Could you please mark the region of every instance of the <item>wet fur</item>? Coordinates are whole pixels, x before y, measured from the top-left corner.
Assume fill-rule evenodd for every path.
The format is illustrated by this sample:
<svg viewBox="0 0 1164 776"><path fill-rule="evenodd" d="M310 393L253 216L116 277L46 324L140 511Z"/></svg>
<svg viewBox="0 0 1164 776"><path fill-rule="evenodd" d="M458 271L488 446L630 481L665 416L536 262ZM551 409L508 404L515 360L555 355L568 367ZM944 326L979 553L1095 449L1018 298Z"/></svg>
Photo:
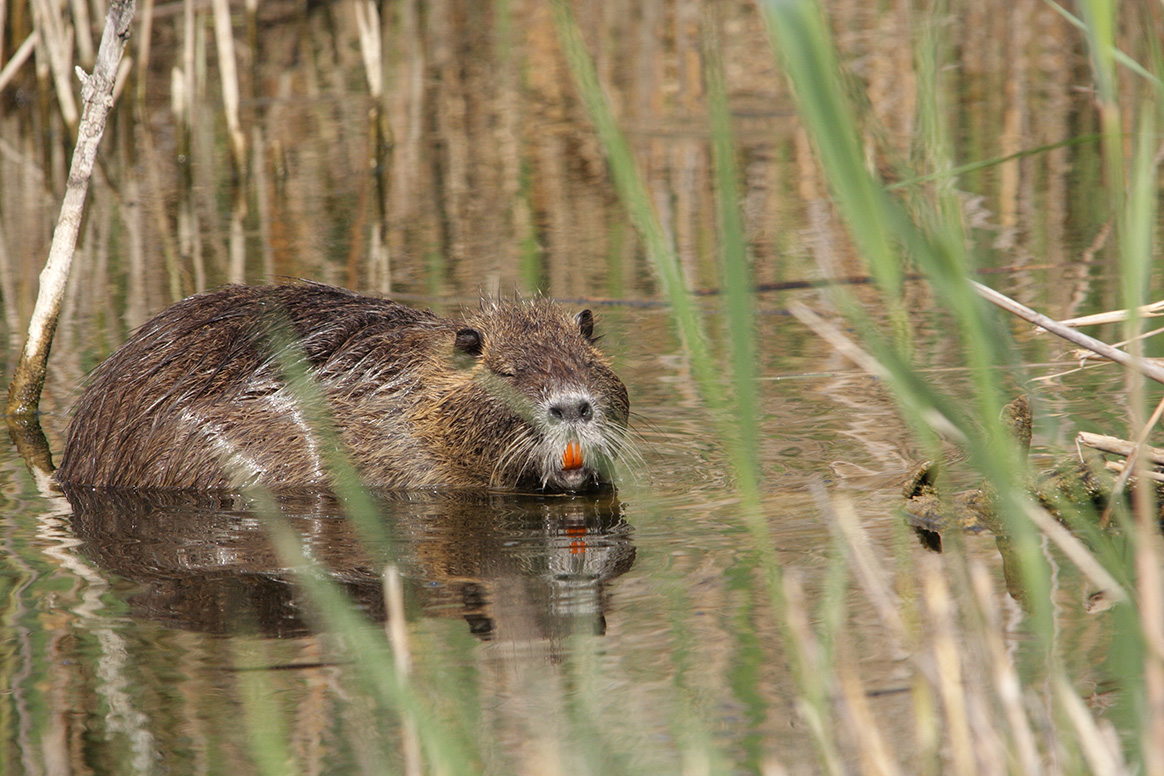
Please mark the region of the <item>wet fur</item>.
<svg viewBox="0 0 1164 776"><path fill-rule="evenodd" d="M574 316L546 299L488 302L459 320L319 284L299 283L276 286L231 286L179 302L144 325L129 342L96 369L75 409L57 479L72 485L177 489L232 489L252 484L299 489L327 486L329 465L307 414L282 378L283 366L271 343L290 340L301 350L309 373L327 399L333 424L366 485L391 488L439 486L574 490L594 484L624 446L629 403L626 390L592 342L588 317ZM549 407L584 396L594 415L588 421L564 422L554 419ZM579 442L586 462L585 480L561 470L561 454L570 440Z"/></svg>

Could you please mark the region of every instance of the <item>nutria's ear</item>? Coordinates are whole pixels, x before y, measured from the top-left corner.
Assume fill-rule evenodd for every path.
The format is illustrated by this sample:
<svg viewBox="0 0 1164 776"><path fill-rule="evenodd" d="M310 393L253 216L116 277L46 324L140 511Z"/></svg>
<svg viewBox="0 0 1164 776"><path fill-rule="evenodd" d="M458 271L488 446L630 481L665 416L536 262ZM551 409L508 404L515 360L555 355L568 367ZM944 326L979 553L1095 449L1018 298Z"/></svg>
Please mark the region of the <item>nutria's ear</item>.
<svg viewBox="0 0 1164 776"><path fill-rule="evenodd" d="M593 334L594 322L592 312L588 309L584 309L575 316L575 320L579 327L581 334L588 340L593 340Z"/></svg>
<svg viewBox="0 0 1164 776"><path fill-rule="evenodd" d="M477 330L470 328L464 328L457 332L454 344L457 351L466 355L474 357L480 357L482 350L482 336Z"/></svg>

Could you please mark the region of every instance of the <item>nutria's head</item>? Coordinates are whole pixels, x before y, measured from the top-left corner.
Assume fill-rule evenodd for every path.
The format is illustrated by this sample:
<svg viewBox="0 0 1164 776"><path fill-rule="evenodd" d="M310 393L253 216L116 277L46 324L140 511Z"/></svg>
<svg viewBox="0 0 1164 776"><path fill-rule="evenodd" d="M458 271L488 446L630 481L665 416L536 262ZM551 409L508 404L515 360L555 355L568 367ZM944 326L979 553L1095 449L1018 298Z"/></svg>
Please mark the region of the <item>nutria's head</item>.
<svg viewBox="0 0 1164 776"><path fill-rule="evenodd" d="M594 344L594 319L589 309L574 314L545 299L521 301L488 302L466 317L451 344L454 364L453 390L448 396L458 406L455 416L464 421L454 433L455 456L490 470L490 485L503 488L532 486L561 491L580 491L608 481L611 465L625 447L629 409L628 392Z"/></svg>

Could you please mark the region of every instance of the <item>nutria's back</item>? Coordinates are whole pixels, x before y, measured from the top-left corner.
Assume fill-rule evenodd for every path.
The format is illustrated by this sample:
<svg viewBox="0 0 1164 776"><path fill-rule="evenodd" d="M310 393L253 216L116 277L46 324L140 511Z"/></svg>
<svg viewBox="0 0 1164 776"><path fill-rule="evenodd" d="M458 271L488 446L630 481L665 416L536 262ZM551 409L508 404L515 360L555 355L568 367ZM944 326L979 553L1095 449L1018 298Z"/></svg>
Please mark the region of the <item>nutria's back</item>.
<svg viewBox="0 0 1164 776"><path fill-rule="evenodd" d="M579 490L600 482L624 442L629 405L626 389L593 344L593 320L589 310L572 315L548 300L488 302L459 321L321 284L298 283L278 286L232 286L186 299L156 316L94 371L74 411L57 480L67 485L185 489L229 489L256 483L272 487L316 488L329 484L328 455L307 412L283 378L285 359L275 352L276 343L293 343L326 399L331 420L365 483L381 487L453 486Z"/></svg>

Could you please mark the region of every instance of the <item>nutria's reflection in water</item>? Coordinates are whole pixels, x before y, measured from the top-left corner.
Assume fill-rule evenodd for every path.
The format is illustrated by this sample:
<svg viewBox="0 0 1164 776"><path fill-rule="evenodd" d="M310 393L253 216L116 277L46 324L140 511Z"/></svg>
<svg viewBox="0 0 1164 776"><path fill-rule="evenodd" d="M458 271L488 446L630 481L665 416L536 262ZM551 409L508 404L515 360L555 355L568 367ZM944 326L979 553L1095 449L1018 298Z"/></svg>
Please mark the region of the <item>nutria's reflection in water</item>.
<svg viewBox="0 0 1164 776"><path fill-rule="evenodd" d="M334 497L319 495L280 498L280 510L301 538L307 555L320 562L370 619L385 618L381 573L386 563L396 563L404 577L407 616L464 617L473 633L483 639L552 639L572 633L604 633L608 581L626 572L634 562L635 550L621 504L614 495L557 497L416 493L380 495L376 503L392 541L390 550L369 551L359 540L356 529ZM256 632L275 637L301 636L309 633L310 609L290 570L275 553L262 522L247 497L180 493L100 493L85 489L65 491L74 510L72 522L84 555L105 570L143 586L130 600L133 614L179 628L217 634Z"/></svg>

